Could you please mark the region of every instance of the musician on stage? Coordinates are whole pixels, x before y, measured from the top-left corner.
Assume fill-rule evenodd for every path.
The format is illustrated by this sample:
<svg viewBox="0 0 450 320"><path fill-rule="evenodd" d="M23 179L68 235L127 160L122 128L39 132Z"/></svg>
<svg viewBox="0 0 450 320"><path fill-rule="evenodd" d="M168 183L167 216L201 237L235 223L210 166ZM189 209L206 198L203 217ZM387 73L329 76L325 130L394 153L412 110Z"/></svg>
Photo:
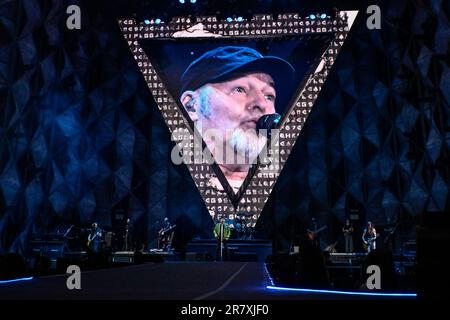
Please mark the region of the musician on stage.
<svg viewBox="0 0 450 320"><path fill-rule="evenodd" d="M216 260L219 261L227 260L228 258L228 247L227 243L229 238L231 234L231 230L229 226L226 222L224 217L221 217L219 221L215 226L214 231L214 235L217 241Z"/></svg>
<svg viewBox="0 0 450 320"><path fill-rule="evenodd" d="M99 227L97 222L93 222L91 230L88 236L87 243L88 250L89 250L94 253L99 253L101 250L102 242L103 230Z"/></svg>
<svg viewBox="0 0 450 320"><path fill-rule="evenodd" d="M172 225L167 217L165 217L163 222L162 227L159 232L159 246L158 244L159 249L161 249L165 251L169 251L171 248L171 243L174 235L174 231L175 225Z"/></svg>
<svg viewBox="0 0 450 320"><path fill-rule="evenodd" d="M353 225L351 224L349 219L347 217L345 225L343 226L342 230L344 234L345 244L345 252L348 253L353 253L353 231L354 233Z"/></svg>
<svg viewBox="0 0 450 320"><path fill-rule="evenodd" d="M374 227L372 222L368 221L366 227L363 232L362 239L368 253L376 249L376 243L377 235L375 227Z"/></svg>
<svg viewBox="0 0 450 320"><path fill-rule="evenodd" d="M320 232L326 228L326 226L323 226L319 228L315 218L313 217L312 217L310 225L307 229L307 233L306 234L307 238L313 246L320 248Z"/></svg>
<svg viewBox="0 0 450 320"><path fill-rule="evenodd" d="M169 217L165 217L162 225L162 229L167 230L171 228L171 224L168 218Z"/></svg>
<svg viewBox="0 0 450 320"><path fill-rule="evenodd" d="M126 222L125 229L124 238L123 251L132 251L134 250L133 239L133 226L130 219L128 218Z"/></svg>
<svg viewBox="0 0 450 320"><path fill-rule="evenodd" d="M385 226L384 229L384 236L385 234L384 241L384 246L393 253L395 253L396 248L395 243L395 233L397 229L398 224L394 223L391 222L391 218L387 216L387 221Z"/></svg>

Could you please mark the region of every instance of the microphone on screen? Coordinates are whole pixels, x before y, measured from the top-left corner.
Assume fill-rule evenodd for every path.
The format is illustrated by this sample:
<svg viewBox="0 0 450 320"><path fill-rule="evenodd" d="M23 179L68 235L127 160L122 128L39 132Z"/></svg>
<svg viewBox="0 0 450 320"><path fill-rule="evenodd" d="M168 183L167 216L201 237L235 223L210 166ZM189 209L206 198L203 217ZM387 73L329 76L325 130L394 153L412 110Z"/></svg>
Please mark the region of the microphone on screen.
<svg viewBox="0 0 450 320"><path fill-rule="evenodd" d="M268 139L269 138L270 138L272 129L276 128L281 119L281 115L277 113L273 113L275 114L270 114L264 115L258 119L256 126L257 133L259 130L263 129L267 130Z"/></svg>

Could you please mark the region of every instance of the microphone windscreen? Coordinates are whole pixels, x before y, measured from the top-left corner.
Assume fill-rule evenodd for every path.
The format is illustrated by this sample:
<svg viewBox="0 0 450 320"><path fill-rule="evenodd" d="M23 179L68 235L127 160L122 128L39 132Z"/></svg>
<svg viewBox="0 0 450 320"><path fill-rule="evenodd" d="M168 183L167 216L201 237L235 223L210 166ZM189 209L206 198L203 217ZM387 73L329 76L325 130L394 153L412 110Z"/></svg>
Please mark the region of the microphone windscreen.
<svg viewBox="0 0 450 320"><path fill-rule="evenodd" d="M274 113L275 114L270 114L264 115L258 119L256 126L257 131L258 130L265 129L270 130L276 127L281 119L281 115Z"/></svg>

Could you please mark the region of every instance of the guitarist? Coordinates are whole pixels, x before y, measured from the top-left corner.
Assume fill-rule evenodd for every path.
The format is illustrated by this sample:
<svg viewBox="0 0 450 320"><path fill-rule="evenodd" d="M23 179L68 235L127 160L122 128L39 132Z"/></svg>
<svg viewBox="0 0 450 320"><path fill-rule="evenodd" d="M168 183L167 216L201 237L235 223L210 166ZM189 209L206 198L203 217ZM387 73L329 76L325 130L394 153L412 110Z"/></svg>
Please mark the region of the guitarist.
<svg viewBox="0 0 450 320"><path fill-rule="evenodd" d="M171 241L173 237L174 229L177 225L172 225L167 217L165 217L163 222L162 227L159 232L159 249L161 249L165 251L169 251L171 246Z"/></svg>
<svg viewBox="0 0 450 320"><path fill-rule="evenodd" d="M369 253L372 252L371 251L376 249L376 241L377 235L376 230L373 225L372 222L368 221L366 227L363 232L362 239L366 248L368 254Z"/></svg>
<svg viewBox="0 0 450 320"><path fill-rule="evenodd" d="M325 226L323 226L319 228L315 218L313 217L312 216L311 222L309 228L307 228L307 234L306 232L307 238L313 246L320 248L320 240L319 233L327 227Z"/></svg>
<svg viewBox="0 0 450 320"><path fill-rule="evenodd" d="M99 253L101 251L102 237L103 230L102 229L98 227L98 223L94 222L92 225L91 231L88 236L87 246L89 250L90 250L95 253Z"/></svg>

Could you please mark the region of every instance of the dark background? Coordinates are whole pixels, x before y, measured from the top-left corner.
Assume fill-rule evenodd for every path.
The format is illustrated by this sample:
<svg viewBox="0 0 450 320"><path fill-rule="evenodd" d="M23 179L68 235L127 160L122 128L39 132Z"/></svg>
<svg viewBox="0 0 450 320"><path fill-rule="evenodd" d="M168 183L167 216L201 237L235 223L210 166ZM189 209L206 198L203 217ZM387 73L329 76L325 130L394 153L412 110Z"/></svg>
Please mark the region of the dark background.
<svg viewBox="0 0 450 320"><path fill-rule="evenodd" d="M414 239L419 216L449 212L449 157L450 47L449 6L447 1L406 0L339 3L335 1L206 1L182 5L175 1L120 1L17 0L0 2L0 251L24 252L33 235L52 231L69 224L87 226L94 221L107 228L111 226L115 211L123 209L132 220L137 238L150 245L156 235L158 222L167 216L178 226L175 242L179 250L194 236L207 237L211 235L212 221L186 167L172 165L169 154L174 144L116 22L118 17L159 17L164 20L179 15L249 16L254 13L299 12L305 15L319 11L332 14L334 9L362 9L349 36L265 207L258 225L260 234L275 239L275 250L287 250L293 237L301 233L312 216L329 226L324 237L329 242L339 239L341 225L348 212L354 212L358 228L369 219L382 229L387 217L400 221L399 238ZM381 30L367 30L365 9L371 4L379 4L382 15ZM66 9L69 4L79 4L82 10L82 30L68 30Z"/></svg>

